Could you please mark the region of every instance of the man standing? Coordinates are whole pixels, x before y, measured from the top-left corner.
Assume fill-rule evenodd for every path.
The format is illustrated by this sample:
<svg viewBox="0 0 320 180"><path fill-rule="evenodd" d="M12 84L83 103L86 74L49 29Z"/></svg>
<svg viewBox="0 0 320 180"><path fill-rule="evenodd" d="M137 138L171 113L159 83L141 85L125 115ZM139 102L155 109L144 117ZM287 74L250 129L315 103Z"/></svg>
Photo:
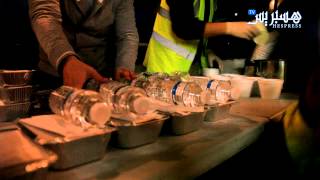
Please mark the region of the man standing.
<svg viewBox="0 0 320 180"><path fill-rule="evenodd" d="M134 76L134 70L138 46L138 35L135 23L133 0L29 0L29 11L33 29L41 47L40 52L40 57L39 68L46 73L55 76L63 76L63 84L80 88L84 85L85 81L92 78L99 82L103 82L107 79L102 76L111 76L111 69L115 68L115 79L118 80L122 77L131 80Z"/></svg>

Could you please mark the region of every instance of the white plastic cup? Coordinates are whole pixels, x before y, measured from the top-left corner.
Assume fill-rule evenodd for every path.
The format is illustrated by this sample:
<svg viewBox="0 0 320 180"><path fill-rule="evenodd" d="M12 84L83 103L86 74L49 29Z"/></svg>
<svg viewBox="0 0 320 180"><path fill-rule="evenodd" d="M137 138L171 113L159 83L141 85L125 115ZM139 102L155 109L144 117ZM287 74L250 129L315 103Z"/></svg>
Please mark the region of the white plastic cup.
<svg viewBox="0 0 320 180"><path fill-rule="evenodd" d="M254 82L252 87L251 96L252 97L260 97L260 91L258 85L258 80L261 79L265 79L262 77L253 77L249 76L246 78L253 80Z"/></svg>
<svg viewBox="0 0 320 180"><path fill-rule="evenodd" d="M279 99L282 90L283 84L284 81L281 79L258 79L258 84L260 92L260 95L262 99Z"/></svg>
<svg viewBox="0 0 320 180"><path fill-rule="evenodd" d="M217 68L203 68L203 75L210 78L214 77L214 76L219 74L219 69Z"/></svg>
<svg viewBox="0 0 320 180"><path fill-rule="evenodd" d="M236 77L231 79L231 83L232 87L238 89L239 93L240 93L239 97L242 98L249 98L251 95L252 87L255 80L254 79L250 79L245 77Z"/></svg>
<svg viewBox="0 0 320 180"><path fill-rule="evenodd" d="M228 73L224 73L220 75L231 78L241 78L246 77L244 75L236 74Z"/></svg>

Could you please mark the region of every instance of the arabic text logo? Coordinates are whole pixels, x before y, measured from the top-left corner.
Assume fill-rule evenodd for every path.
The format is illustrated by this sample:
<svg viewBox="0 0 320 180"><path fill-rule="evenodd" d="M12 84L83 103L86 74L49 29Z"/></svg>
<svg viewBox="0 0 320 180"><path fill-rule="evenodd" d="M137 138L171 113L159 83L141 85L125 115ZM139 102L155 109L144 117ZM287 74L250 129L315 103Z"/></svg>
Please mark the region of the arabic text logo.
<svg viewBox="0 0 320 180"><path fill-rule="evenodd" d="M257 14L253 14L253 12L251 9L250 12L248 10L248 14L251 15L255 15L255 18L256 20L252 22L248 22L251 24L255 24L259 22L264 24L265 26L269 26L273 28L301 28L301 26L300 22L302 18L302 17L299 11L296 11L291 14L287 11L281 14L277 11L271 13L271 16L269 16L268 11L261 12ZM270 17L270 22L269 20Z"/></svg>

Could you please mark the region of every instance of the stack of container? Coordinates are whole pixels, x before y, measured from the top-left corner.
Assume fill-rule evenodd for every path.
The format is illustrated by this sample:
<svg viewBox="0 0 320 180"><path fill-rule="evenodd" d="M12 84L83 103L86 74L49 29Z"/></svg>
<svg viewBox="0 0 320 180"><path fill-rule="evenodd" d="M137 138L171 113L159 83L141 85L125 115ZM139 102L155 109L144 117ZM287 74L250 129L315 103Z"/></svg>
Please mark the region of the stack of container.
<svg viewBox="0 0 320 180"><path fill-rule="evenodd" d="M31 101L32 87L30 84L33 70L0 70L0 121L11 121L17 119L15 118L24 117L29 114L28 113L31 105Z"/></svg>

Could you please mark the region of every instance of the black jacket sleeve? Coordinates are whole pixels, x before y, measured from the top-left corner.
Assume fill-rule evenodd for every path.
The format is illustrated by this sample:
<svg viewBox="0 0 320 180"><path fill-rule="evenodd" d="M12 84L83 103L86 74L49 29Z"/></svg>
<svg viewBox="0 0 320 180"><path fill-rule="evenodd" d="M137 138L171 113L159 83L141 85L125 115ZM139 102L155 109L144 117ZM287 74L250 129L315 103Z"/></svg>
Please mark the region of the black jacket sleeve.
<svg viewBox="0 0 320 180"><path fill-rule="evenodd" d="M199 39L203 37L204 30L205 24L206 22L198 20L194 15L193 2L193 0L166 0L168 5L170 9L170 16L172 23L172 28L175 34L179 37L183 39L188 40Z"/></svg>

